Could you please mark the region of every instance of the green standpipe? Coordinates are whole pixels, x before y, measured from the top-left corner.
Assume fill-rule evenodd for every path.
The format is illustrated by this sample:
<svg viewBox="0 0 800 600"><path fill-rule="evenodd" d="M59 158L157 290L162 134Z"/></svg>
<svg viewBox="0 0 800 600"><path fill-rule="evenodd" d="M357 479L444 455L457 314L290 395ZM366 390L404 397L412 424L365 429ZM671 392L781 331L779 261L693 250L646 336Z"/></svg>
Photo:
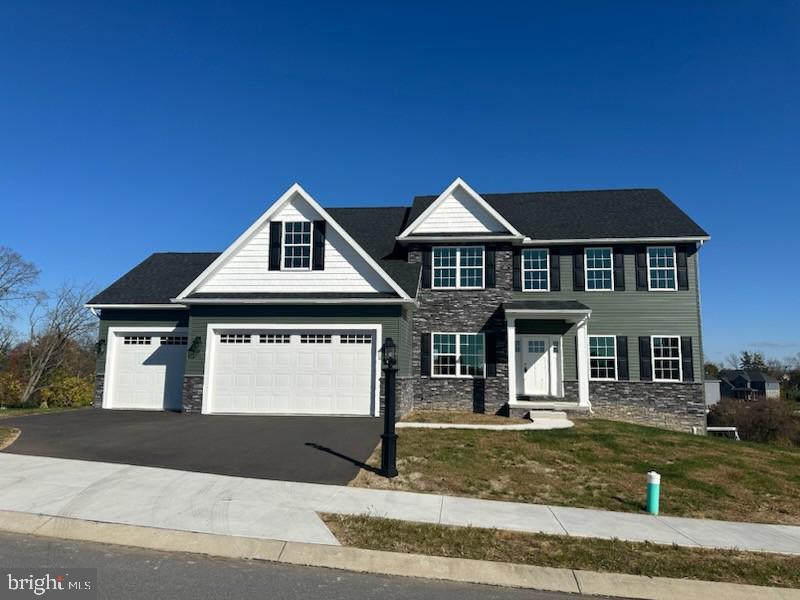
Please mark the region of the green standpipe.
<svg viewBox="0 0 800 600"><path fill-rule="evenodd" d="M658 515L659 511L660 482L661 478L660 474L654 471L647 472L647 485L646 506L647 512L653 515Z"/></svg>

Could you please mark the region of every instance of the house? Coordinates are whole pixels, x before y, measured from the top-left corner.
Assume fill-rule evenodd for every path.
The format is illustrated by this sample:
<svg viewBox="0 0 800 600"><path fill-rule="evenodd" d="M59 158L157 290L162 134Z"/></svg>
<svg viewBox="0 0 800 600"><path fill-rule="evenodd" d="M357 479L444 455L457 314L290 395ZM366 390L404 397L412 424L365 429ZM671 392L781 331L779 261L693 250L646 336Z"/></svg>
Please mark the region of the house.
<svg viewBox="0 0 800 600"><path fill-rule="evenodd" d="M777 379L762 371L751 369L738 369L736 370L723 370L719 372L720 384L720 395L727 397L748 400L752 400L760 397L775 398L780 398L780 384Z"/></svg>
<svg viewBox="0 0 800 600"><path fill-rule="evenodd" d="M155 253L89 301L100 318L95 406L123 409L178 410L190 413L380 415L382 392L379 350L389 336L398 346L398 413L415 407L515 414L541 409L572 410L686 430L705 425L697 252L709 235L657 189L478 194L459 177L438 196L420 196L404 207L324 208L298 184L292 186L222 253Z"/></svg>

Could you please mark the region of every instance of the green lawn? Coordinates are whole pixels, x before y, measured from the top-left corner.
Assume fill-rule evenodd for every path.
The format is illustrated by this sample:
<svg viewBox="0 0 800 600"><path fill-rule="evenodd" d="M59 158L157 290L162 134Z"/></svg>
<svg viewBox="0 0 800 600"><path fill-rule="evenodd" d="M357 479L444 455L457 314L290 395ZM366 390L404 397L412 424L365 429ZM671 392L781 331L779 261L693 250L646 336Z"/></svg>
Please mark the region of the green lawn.
<svg viewBox="0 0 800 600"><path fill-rule="evenodd" d="M656 470L662 474L661 510L663 514L732 520L800 524L800 450L686 434L600 419L584 419L568 430L513 432L403 429L399 431L398 464L400 476L390 481L364 469L350 485L375 488L407 490L494 499L635 512L642 512L647 471ZM379 447L370 459L370 464L379 465Z"/></svg>
<svg viewBox="0 0 800 600"><path fill-rule="evenodd" d="M507 532L487 529L450 527L438 525L412 523L378 518L323 515L325 521L339 541L345 545L376 550L517 563L543 566L662 577L684 578L796 588L800 588L800 556L701 549L585 538Z"/></svg>
<svg viewBox="0 0 800 600"><path fill-rule="evenodd" d="M4 419L31 414L42 414L60 412L72 410L81 410L89 407L51 407L47 408L33 407L25 407L23 408L11 407L0 410L0 419Z"/></svg>

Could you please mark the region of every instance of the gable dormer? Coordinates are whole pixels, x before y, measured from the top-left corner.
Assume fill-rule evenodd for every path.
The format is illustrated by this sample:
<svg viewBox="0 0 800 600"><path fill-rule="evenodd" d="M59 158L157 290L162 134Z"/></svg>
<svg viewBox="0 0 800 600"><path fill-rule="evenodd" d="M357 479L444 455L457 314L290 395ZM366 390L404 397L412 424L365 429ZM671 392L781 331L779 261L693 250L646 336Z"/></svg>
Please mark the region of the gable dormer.
<svg viewBox="0 0 800 600"><path fill-rule="evenodd" d="M454 236L460 235L506 235L516 237L523 237L510 223L467 184L461 178L457 179L431 203L401 234L398 239L411 239L418 236L435 236L439 235Z"/></svg>
<svg viewBox="0 0 800 600"><path fill-rule="evenodd" d="M326 294L352 295L392 294L409 297L321 206L296 183L282 196L216 260L175 299L190 298L194 295L269 294L311 295Z"/></svg>

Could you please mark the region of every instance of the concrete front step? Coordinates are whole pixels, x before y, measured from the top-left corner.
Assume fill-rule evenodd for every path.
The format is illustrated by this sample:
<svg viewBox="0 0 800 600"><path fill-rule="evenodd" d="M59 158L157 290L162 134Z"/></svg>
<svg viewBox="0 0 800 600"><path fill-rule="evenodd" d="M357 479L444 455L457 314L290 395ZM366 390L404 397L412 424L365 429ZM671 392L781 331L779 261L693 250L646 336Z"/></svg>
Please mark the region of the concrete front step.
<svg viewBox="0 0 800 600"><path fill-rule="evenodd" d="M547 410L529 410L528 417L532 420L542 419L555 420L567 420L567 413L563 411Z"/></svg>

